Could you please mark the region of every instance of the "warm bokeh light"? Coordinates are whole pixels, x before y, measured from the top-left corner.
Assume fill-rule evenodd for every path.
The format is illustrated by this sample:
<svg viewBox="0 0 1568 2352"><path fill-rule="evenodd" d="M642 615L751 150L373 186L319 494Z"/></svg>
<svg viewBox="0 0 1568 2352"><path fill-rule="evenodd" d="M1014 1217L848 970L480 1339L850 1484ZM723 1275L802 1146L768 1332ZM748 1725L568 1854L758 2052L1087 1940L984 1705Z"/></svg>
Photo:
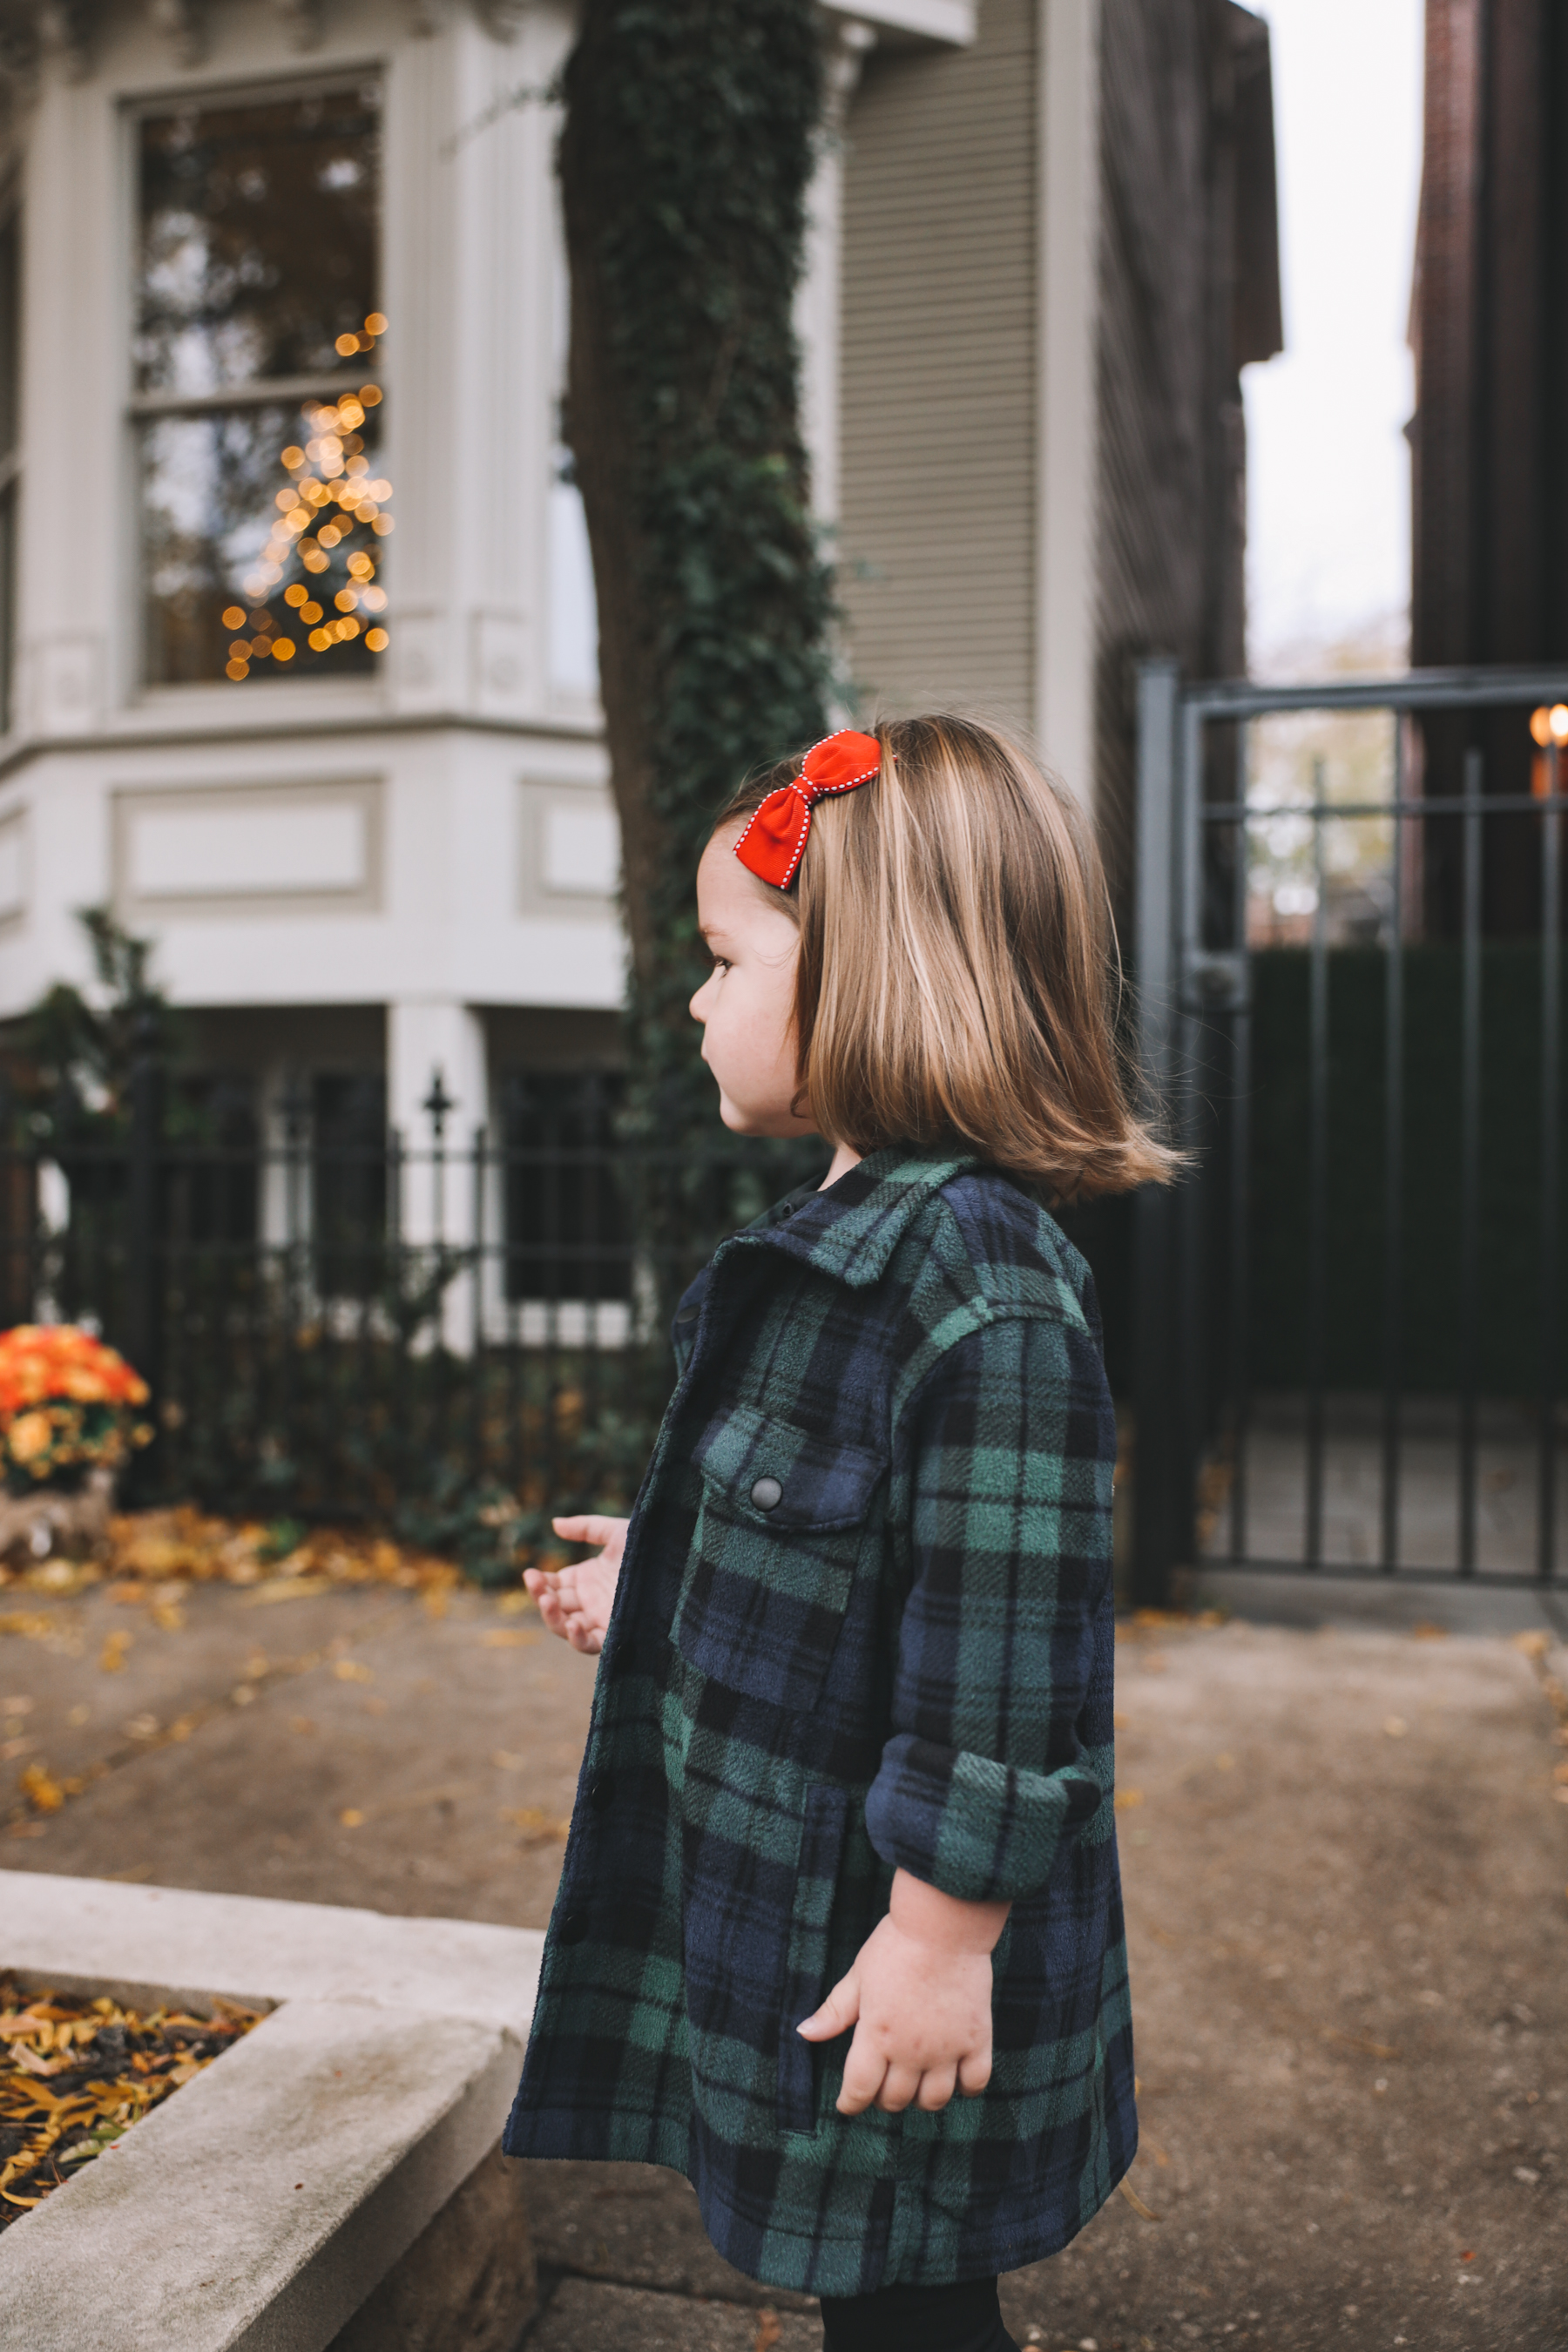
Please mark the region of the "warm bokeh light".
<svg viewBox="0 0 1568 2352"><path fill-rule="evenodd" d="M1560 746L1568 743L1568 704L1559 704L1551 709L1549 716L1550 735L1552 741Z"/></svg>
<svg viewBox="0 0 1568 2352"><path fill-rule="evenodd" d="M365 331L373 336L379 336L386 332L388 322L385 315L376 311L367 315L364 323Z"/></svg>
<svg viewBox="0 0 1568 2352"><path fill-rule="evenodd" d="M339 354L345 357L353 355L360 349L360 338L355 334L343 333L336 338L335 348Z"/></svg>
<svg viewBox="0 0 1568 2352"><path fill-rule="evenodd" d="M349 583L330 593L334 612L332 618L296 573L330 574L337 550L362 531L378 538L390 534L394 520L381 506L394 495L391 481L373 475L358 427L383 398L379 386L365 384L357 395L346 393L335 403L307 400L302 406L310 436L303 446L291 443L279 453L284 471L299 477L275 494L276 513L265 545L254 559L245 586L251 607L227 606L223 616L225 628L250 627L255 636L231 640L226 674L236 680L249 675L252 661L267 657L287 664L305 648L293 638L278 633L268 603L282 582L282 602L310 631L305 643L317 655L365 635L368 648L378 653L390 642L384 626L367 630L354 614L357 605L380 614L388 603L384 590L372 585L378 567L373 552L352 543L343 560ZM384 331L385 320L377 312L367 323L366 335ZM364 338L339 338L357 346Z"/></svg>

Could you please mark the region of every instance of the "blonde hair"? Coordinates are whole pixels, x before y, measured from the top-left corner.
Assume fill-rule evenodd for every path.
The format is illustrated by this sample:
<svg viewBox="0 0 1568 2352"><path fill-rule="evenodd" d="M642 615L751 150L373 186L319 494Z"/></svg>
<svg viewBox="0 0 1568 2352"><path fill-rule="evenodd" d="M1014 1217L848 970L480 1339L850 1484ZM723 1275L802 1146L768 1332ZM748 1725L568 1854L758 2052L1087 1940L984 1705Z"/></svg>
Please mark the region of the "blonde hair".
<svg viewBox="0 0 1568 2352"><path fill-rule="evenodd" d="M992 727L960 716L937 715L877 724L883 752L880 775L858 790L816 803L806 851L790 891L768 895L795 914L801 932L795 1012L799 1084L822 1134L860 1150L960 1144L1062 1200L1114 1192L1174 1175L1180 1160L1133 1111L1114 1029L1119 973L1100 859L1081 813L1019 747ZM798 759L751 778L718 815L716 830L748 815L769 793L799 774Z"/></svg>

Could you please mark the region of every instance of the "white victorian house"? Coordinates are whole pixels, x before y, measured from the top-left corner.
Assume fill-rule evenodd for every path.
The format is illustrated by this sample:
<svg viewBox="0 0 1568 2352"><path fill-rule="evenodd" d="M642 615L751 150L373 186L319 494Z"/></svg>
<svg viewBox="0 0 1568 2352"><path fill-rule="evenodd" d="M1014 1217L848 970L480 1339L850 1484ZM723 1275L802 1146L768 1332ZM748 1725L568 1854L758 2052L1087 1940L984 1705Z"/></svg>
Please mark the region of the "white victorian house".
<svg viewBox="0 0 1568 2352"><path fill-rule="evenodd" d="M0 0L5 95L0 288L0 1024L88 961L75 909L103 901L143 935L211 1069L249 1087L261 1118L289 1079L339 1130L412 1129L437 1067L465 1132L496 1118L510 1078L612 1065L624 963L614 899L618 849L595 706L594 606L579 507L556 437L565 308L546 89L572 37L562 0ZM1216 172L1238 101L1215 58L1268 47L1257 19L1211 0L868 0L820 11L836 108L815 191L810 269L799 303L815 501L838 534L854 669L887 705L957 693L1031 724L1070 782L1114 824L1125 795L1123 650L1138 635L1187 651L1229 556L1200 517L1234 511L1237 436L1219 416L1247 349L1211 353L1201 321L1241 317L1272 237L1258 236L1259 194ZM1133 396L1107 405L1103 366L1136 301ZM1133 622L1116 586L1125 572L1155 583ZM1174 125L1170 139L1111 136L1121 119ZM1229 473L1188 463L1210 441L1229 450ZM1140 572L1139 531L1175 555Z"/></svg>

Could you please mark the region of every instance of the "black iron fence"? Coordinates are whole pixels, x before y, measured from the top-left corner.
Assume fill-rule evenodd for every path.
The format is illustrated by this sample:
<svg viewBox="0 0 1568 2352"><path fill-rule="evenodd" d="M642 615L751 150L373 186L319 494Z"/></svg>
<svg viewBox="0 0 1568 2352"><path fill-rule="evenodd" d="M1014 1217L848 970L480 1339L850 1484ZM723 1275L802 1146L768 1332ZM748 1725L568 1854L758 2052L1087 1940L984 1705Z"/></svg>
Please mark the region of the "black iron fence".
<svg viewBox="0 0 1568 2352"><path fill-rule="evenodd" d="M153 1387L157 1437L135 1470L132 1500L192 1499L231 1513L388 1521L485 1564L542 1535L551 1511L625 1504L634 1492L673 1376L667 1324L672 1300L717 1243L817 1163L721 1135L698 1160L623 1137L614 1077L547 1073L507 1081L493 1129L458 1136L437 1076L416 1139L387 1131L332 1082L298 1090L256 1117L169 1103L163 1074L149 1060L138 1068L124 1124L65 1113L0 1123L0 1313L5 1320L83 1320L123 1349Z"/></svg>
<svg viewBox="0 0 1568 2352"><path fill-rule="evenodd" d="M1135 1585L1160 1600L1181 1566L1552 1582L1564 1577L1563 1341L1568 1159L1563 1149L1564 1003L1563 835L1568 767L1568 676L1424 674L1281 688L1184 686L1172 666L1152 664L1142 677L1138 961L1142 1051L1193 1163L1186 1182L1136 1202L1134 1264Z"/></svg>

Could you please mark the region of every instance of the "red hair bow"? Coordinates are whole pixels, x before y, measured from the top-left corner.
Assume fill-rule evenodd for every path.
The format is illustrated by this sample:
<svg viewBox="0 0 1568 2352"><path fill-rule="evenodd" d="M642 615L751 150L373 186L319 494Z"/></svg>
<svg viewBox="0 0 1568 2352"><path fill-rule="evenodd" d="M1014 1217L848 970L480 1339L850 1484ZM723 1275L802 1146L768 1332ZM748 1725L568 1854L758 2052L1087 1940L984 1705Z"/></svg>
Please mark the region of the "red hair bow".
<svg viewBox="0 0 1568 2352"><path fill-rule="evenodd" d="M735 855L763 881L782 889L789 887L801 861L809 834L812 804L820 797L851 791L879 773L883 750L878 739L847 729L822 740L805 755L800 779L769 794L754 813L735 845Z"/></svg>

